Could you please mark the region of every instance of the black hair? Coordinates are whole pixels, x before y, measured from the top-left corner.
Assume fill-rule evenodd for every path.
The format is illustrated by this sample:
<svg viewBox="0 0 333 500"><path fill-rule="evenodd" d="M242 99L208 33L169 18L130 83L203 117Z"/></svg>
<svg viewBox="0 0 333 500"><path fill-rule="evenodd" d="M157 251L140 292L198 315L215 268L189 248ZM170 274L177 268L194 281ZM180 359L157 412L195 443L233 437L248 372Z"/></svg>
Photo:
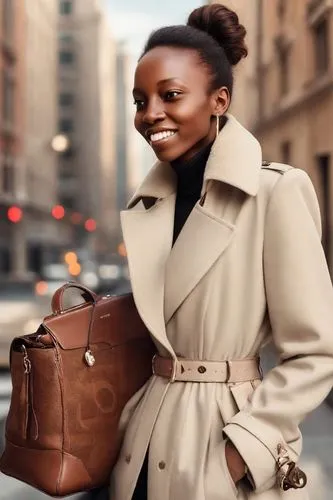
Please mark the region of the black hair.
<svg viewBox="0 0 333 500"><path fill-rule="evenodd" d="M210 91L214 90L223 86L227 87L231 97L233 88L233 77L232 66L236 65L242 58L247 56L248 51L244 41L246 30L239 22L237 14L223 5L217 4L212 4L195 9L190 15L186 25L166 26L155 31L150 35L140 59L148 52L156 47L165 46L193 50L197 52L202 63L207 66L211 75L211 84Z"/></svg>

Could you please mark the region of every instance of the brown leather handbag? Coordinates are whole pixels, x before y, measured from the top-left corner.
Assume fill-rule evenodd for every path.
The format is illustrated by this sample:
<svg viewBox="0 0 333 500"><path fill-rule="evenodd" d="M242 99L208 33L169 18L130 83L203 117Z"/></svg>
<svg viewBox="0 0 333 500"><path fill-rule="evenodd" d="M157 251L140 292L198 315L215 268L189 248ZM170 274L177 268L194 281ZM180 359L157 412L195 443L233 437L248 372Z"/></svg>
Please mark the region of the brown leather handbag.
<svg viewBox="0 0 333 500"><path fill-rule="evenodd" d="M118 454L122 436L118 433L118 425L121 412L127 401L150 377L155 349L148 332L136 309L132 294L115 297L98 297L87 288L75 283L67 283L55 293L52 302L53 314L45 318L36 333L15 338L11 344L10 363L13 389L10 408L6 424L6 446L0 462L0 468L3 473L23 481L52 496L63 496L106 485ZM65 290L75 287L81 291L87 302L63 311L63 297Z"/></svg>

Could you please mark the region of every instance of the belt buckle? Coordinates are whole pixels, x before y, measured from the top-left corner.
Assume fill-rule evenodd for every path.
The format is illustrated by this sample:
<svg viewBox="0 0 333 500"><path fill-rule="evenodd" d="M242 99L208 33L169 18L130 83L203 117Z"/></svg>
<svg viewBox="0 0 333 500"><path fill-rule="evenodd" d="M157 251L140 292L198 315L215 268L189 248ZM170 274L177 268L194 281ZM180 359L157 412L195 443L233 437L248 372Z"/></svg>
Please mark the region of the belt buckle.
<svg viewBox="0 0 333 500"><path fill-rule="evenodd" d="M226 380L225 384L226 383L230 382L231 374L232 361L228 360L226 360L226 369L227 367L226 376Z"/></svg>
<svg viewBox="0 0 333 500"><path fill-rule="evenodd" d="M172 372L170 380L169 378L170 383L174 383L176 379L177 365L177 359L173 358L172 361L173 361L173 365Z"/></svg>

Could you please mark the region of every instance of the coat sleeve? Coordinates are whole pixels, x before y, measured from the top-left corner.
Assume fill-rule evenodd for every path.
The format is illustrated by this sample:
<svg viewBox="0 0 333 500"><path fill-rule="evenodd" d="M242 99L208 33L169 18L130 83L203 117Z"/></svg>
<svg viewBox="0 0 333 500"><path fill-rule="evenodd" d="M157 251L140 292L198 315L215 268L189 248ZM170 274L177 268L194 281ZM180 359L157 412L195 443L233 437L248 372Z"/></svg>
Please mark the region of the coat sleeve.
<svg viewBox="0 0 333 500"><path fill-rule="evenodd" d="M231 419L223 429L224 433L233 443L247 464L254 489L260 492L272 487L276 482L278 452L279 444L284 447L290 459L296 462L300 454L301 438L298 426L304 417L321 403L327 395L333 384L333 298L332 285L321 243L321 227L319 207L312 183L304 170L292 169L280 177L273 189L267 208L264 241L264 272L267 304L273 339L280 357L280 363L267 374L245 407Z"/></svg>

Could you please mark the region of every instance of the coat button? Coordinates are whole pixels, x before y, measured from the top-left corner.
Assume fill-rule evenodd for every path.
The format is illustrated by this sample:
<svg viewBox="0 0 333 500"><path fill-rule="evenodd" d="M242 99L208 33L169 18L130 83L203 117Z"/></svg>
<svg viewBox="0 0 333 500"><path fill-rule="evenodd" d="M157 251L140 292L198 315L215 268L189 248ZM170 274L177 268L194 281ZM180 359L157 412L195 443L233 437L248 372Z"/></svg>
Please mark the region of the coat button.
<svg viewBox="0 0 333 500"><path fill-rule="evenodd" d="M131 455L126 455L125 460L127 464L129 464L131 460Z"/></svg>
<svg viewBox="0 0 333 500"><path fill-rule="evenodd" d="M201 365L201 366L198 367L198 372L202 374L206 372L206 368L205 367Z"/></svg>
<svg viewBox="0 0 333 500"><path fill-rule="evenodd" d="M166 466L166 463L164 461L160 461L158 465L158 466L160 470L164 470Z"/></svg>

